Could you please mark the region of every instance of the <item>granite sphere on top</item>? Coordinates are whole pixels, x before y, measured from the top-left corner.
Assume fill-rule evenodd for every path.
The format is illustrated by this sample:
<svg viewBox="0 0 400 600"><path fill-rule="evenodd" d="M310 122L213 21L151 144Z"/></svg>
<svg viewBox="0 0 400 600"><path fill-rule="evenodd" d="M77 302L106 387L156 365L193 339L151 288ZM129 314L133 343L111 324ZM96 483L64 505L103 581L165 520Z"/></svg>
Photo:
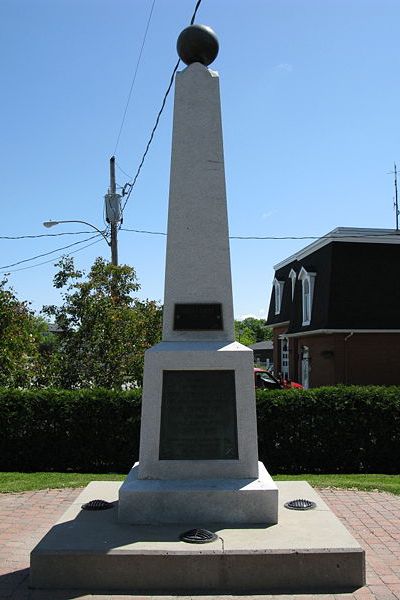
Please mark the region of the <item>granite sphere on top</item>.
<svg viewBox="0 0 400 600"><path fill-rule="evenodd" d="M209 26L194 24L184 29L179 36L177 42L177 51L181 60L187 65L197 62L207 66L213 62L218 55L219 45L217 37L214 31Z"/></svg>

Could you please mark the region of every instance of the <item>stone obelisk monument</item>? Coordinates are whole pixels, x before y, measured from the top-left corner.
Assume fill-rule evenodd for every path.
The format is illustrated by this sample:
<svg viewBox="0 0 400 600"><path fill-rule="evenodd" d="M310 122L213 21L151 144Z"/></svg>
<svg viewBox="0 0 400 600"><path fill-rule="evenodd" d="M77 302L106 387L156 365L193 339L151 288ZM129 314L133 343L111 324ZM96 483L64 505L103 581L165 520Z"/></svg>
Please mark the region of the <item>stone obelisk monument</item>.
<svg viewBox="0 0 400 600"><path fill-rule="evenodd" d="M163 332L163 341L146 352L145 363L139 462L135 464L119 492L119 521L140 524L153 524L181 522L277 523L278 490L262 464L258 460L252 350L234 341L234 326L219 83L218 74L207 67L218 54L218 42L213 30L204 26L194 25L184 30L178 40L178 52L187 67L176 75L169 205Z"/></svg>
<svg viewBox="0 0 400 600"><path fill-rule="evenodd" d="M176 78L170 190L163 341L146 352L139 462L135 464L121 487L119 482L91 482L31 553L31 587L48 589L119 590L132 593L213 594L307 593L351 591L365 584L365 553L307 482L279 482L280 520L277 524L278 489L258 459L252 351L234 341L230 266L218 74L207 68L217 54L218 44L214 32L202 26L193 26L183 31L178 41L178 52L188 66ZM287 510L296 498L311 498L316 508L310 512ZM108 499L110 510L84 511L87 502L96 498ZM196 546L192 534L210 544Z"/></svg>

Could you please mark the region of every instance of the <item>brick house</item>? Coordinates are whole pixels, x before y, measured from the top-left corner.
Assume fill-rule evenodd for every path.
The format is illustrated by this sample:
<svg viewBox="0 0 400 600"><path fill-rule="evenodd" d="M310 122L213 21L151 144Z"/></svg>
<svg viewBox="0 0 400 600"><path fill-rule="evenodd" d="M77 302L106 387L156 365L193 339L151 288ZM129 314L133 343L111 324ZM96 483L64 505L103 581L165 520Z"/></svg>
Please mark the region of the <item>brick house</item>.
<svg viewBox="0 0 400 600"><path fill-rule="evenodd" d="M400 384L400 233L393 230L381 229L338 228L276 265L267 324L273 328L275 374L281 372L285 377L301 382L306 387L339 384Z"/></svg>

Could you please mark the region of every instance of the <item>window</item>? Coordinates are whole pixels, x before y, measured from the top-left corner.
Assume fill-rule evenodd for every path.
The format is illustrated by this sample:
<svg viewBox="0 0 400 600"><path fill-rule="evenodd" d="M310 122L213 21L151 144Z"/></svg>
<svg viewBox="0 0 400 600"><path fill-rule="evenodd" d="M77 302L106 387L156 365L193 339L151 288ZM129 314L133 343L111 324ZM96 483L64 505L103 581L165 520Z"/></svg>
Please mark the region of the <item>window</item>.
<svg viewBox="0 0 400 600"><path fill-rule="evenodd" d="M295 285L297 276L296 272L292 269L291 269L289 273L289 277L291 280L292 299L293 301L294 295Z"/></svg>
<svg viewBox="0 0 400 600"><path fill-rule="evenodd" d="M316 273L307 272L303 266L299 274L299 278L302 282L302 326L308 325L311 323L312 309L314 288L314 284Z"/></svg>
<svg viewBox="0 0 400 600"><path fill-rule="evenodd" d="M281 309L282 296L284 283L283 281L280 281L275 278L273 282L274 289L275 295L275 313L276 315L280 313Z"/></svg>
<svg viewBox="0 0 400 600"><path fill-rule="evenodd" d="M310 283L308 278L304 278L306 279L303 279L303 321L307 322L308 324L310 321L310 315L311 311L310 302Z"/></svg>

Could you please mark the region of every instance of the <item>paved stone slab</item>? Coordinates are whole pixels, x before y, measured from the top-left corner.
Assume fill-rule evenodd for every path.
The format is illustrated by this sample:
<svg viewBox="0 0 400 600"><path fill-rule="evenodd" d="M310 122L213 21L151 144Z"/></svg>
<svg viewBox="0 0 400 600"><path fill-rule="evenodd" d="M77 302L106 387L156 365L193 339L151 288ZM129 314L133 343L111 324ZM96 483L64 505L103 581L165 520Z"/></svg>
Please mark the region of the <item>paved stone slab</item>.
<svg viewBox="0 0 400 600"><path fill-rule="evenodd" d="M382 600L388 598L395 600L400 598L400 497L385 493L334 489L321 489L319 494L356 538L366 551L367 561L367 585L350 594L264 595L260 596L242 595L224 596L202 595L200 600L210 600L216 598L220 600L240 600L256 598L260 600ZM0 598L10 600L79 600L85 598L108 600L171 600L177 598L176 594L158 596L124 593L98 592L94 595L86 593L82 590L68 591L28 590L29 566L29 552L54 522L79 494L81 490L72 489L38 491L15 494L0 494ZM15 547L10 543L22 541L24 545L23 552L15 555ZM177 596L182 600L190 596ZM383 581L389 579L394 582L390 583Z"/></svg>
<svg viewBox="0 0 400 600"><path fill-rule="evenodd" d="M297 482L291 487L291 482L283 482L279 524L272 526L237 525L233 527L208 523L183 523L167 526L142 526L121 524L116 518L116 503L111 510L95 512L82 511L80 505L84 499L103 497L103 482L92 483L72 505L32 552L31 559L31 584L37 588L78 588L172 592L177 591L189 593L213 591L223 592L322 591L352 590L364 583L364 553L356 541L325 504L306 482ZM214 542L203 545L187 544L179 540L179 534L194 527L202 526L215 532L220 537ZM283 502L297 497L310 497L317 502L317 509L309 511L291 511L283 507ZM112 502L116 499L120 483L104 485L104 492ZM114 498L110 491L114 485Z"/></svg>

